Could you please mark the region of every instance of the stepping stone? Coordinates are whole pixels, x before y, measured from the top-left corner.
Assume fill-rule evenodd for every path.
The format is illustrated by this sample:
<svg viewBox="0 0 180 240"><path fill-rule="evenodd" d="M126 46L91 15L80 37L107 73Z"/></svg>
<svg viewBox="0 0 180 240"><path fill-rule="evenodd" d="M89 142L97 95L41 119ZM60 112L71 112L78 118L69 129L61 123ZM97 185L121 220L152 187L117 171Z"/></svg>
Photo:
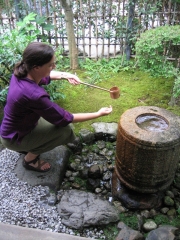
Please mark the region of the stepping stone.
<svg viewBox="0 0 180 240"><path fill-rule="evenodd" d="M71 152L69 149L64 146L59 146L54 149L45 153L41 154L41 159L45 160L51 164L51 169L47 172L38 172L25 169L22 164L24 156L26 155L22 154L21 154L18 160L16 167L15 167L14 171L19 179L27 183L32 186L42 185L43 186L48 186L51 190L55 191L59 190L60 186L61 186L62 182L66 169Z"/></svg>

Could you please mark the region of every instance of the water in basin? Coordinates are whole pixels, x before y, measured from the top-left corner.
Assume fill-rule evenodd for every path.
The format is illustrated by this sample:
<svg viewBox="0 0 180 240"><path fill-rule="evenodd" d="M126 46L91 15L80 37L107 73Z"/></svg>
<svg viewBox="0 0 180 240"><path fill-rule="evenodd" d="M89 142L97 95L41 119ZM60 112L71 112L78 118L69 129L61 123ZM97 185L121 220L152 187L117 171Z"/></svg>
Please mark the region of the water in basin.
<svg viewBox="0 0 180 240"><path fill-rule="evenodd" d="M143 115L139 115L136 119L136 123L140 128L148 131L152 131L159 132L163 131L167 129L169 124L168 124L167 120L160 116L155 114L141 114Z"/></svg>

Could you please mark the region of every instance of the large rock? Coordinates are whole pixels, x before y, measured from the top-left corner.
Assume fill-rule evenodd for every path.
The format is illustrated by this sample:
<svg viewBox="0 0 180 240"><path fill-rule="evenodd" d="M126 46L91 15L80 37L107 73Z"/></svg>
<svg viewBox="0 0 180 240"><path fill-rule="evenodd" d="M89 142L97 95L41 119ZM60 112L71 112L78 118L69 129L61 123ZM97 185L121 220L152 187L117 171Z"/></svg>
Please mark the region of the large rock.
<svg viewBox="0 0 180 240"><path fill-rule="evenodd" d="M97 226L104 225L109 223L118 221L119 217L118 216L118 211L107 201L102 199L96 195L92 193L85 192L76 190L68 190L70 191L65 191L58 206L58 211L62 219L62 223L69 227L76 229L80 229L84 227Z"/></svg>
<svg viewBox="0 0 180 240"><path fill-rule="evenodd" d="M41 154L41 158L51 164L51 169L47 172L37 172L29 170L27 170L22 166L22 162L25 154L21 154L16 166L14 170L18 178L23 181L26 182L32 186L40 185L45 186L49 186L51 190L55 191L59 190L60 187L63 179L71 152L64 146L58 146L52 150Z"/></svg>
<svg viewBox="0 0 180 240"><path fill-rule="evenodd" d="M119 233L118 234L118 235L115 240L144 240L144 238L142 234L138 231L134 230L127 226L122 222L119 222L118 225L118 229L120 229Z"/></svg>
<svg viewBox="0 0 180 240"><path fill-rule="evenodd" d="M146 239L147 240L175 240L175 234L176 230L178 230L177 228L172 226L166 225L162 226L160 226L160 227L156 229L151 231L148 235Z"/></svg>

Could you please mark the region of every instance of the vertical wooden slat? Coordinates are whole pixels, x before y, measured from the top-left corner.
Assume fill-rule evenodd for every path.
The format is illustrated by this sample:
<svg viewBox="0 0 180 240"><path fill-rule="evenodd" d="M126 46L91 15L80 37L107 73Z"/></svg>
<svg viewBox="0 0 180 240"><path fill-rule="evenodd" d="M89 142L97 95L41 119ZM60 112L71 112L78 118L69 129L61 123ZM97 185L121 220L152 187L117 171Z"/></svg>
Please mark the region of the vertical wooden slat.
<svg viewBox="0 0 180 240"><path fill-rule="evenodd" d="M168 11L167 20L167 24L169 24L170 26L171 22L171 12L172 2L173 1L169 0L168 5Z"/></svg>
<svg viewBox="0 0 180 240"><path fill-rule="evenodd" d="M125 21L125 5L126 1L124 0L123 1L123 9L122 18L123 24ZM121 39L121 53L120 51L121 55L123 55L124 51L124 41L125 43L123 36Z"/></svg>
<svg viewBox="0 0 180 240"><path fill-rule="evenodd" d="M12 31L11 21L11 17L9 11L9 0L5 1L6 10L7 14L7 18L9 23L10 28Z"/></svg>
<svg viewBox="0 0 180 240"><path fill-rule="evenodd" d="M79 19L80 17L80 22L83 22L81 21L82 15L82 0L78 1L76 0L77 10L77 12L80 12L80 16L79 17L77 13L75 16L76 20L76 41L77 47L79 50L80 39L81 41L81 36L79 34L79 30L78 32L79 26ZM80 27L82 27L81 24Z"/></svg>
<svg viewBox="0 0 180 240"><path fill-rule="evenodd" d="M56 49L58 47L57 34L57 24L56 13L53 9L53 21L55 32L55 40L54 38ZM55 0L53 0L53 4L52 2L53 6L53 8L54 10L56 5L55 4Z"/></svg>
<svg viewBox="0 0 180 240"><path fill-rule="evenodd" d="M151 28L154 28L154 19L155 15L153 11L152 18L152 23ZM154 5L156 6L157 3L156 0L154 0Z"/></svg>
<svg viewBox="0 0 180 240"><path fill-rule="evenodd" d="M91 58L92 55L91 50L92 50L91 46L91 42L92 38L91 39L92 33L91 21L92 21L91 15L90 12L88 17L89 21L89 28L88 26L89 32L89 37L88 41L89 45L89 57ZM89 10L91 6L90 4L90 0L88 0L88 6Z"/></svg>
<svg viewBox="0 0 180 240"><path fill-rule="evenodd" d="M3 25L3 16L2 12L3 6L3 2L1 3L2 5L0 5L0 22L1 20L0 24L3 28L4 23Z"/></svg>
<svg viewBox="0 0 180 240"><path fill-rule="evenodd" d="M114 43L114 52L113 56L115 57L117 53L117 48L118 44L120 49L120 43L118 43L117 38L118 40L117 36L117 32L115 30ZM119 20L120 12L120 8L121 10L120 6L121 0L119 0L118 3L117 7L116 16L115 15L116 19L116 27L117 25Z"/></svg>
<svg viewBox="0 0 180 240"><path fill-rule="evenodd" d="M62 41L61 35L59 31L59 29L61 29L63 25L61 23L62 19L62 9L60 3L60 1L56 0L58 1L54 0L55 2L54 8L55 6L57 9L58 10L54 12L55 17L56 16L55 20L56 26L55 26L57 38L56 42L57 46L61 45L62 48L64 48ZM61 17L57 17L60 16L61 16Z"/></svg>
<svg viewBox="0 0 180 240"><path fill-rule="evenodd" d="M98 10L97 6L97 2L96 0L95 7L95 12L96 10L95 17L95 32L96 46L96 60L98 60L98 21L97 10Z"/></svg>
<svg viewBox="0 0 180 240"><path fill-rule="evenodd" d="M41 17L42 15L42 7L41 0L39 0L39 13Z"/></svg>
<svg viewBox="0 0 180 240"><path fill-rule="evenodd" d="M163 14L164 8L164 2L166 1L163 1L162 6L162 8L159 19L160 25L161 27L163 24L163 20L164 20L163 16L162 12Z"/></svg>
<svg viewBox="0 0 180 240"><path fill-rule="evenodd" d="M24 4L25 7L26 5L25 10L27 16L29 13L28 9L29 11L28 6L27 0L23 0Z"/></svg>
<svg viewBox="0 0 180 240"><path fill-rule="evenodd" d="M34 8L37 13L37 9L36 0L34 0Z"/></svg>
<svg viewBox="0 0 180 240"><path fill-rule="evenodd" d="M104 54L104 47L105 41L104 37L105 25L106 11L106 2L108 1L103 0L102 9L102 24L103 28L102 29L102 47L101 54L101 58L103 58Z"/></svg>
<svg viewBox="0 0 180 240"><path fill-rule="evenodd" d="M42 13L42 7L41 0L39 0L39 12L40 16L44 15ZM44 35L44 31L42 27L41 29L42 35Z"/></svg>
<svg viewBox="0 0 180 240"><path fill-rule="evenodd" d="M176 24L176 14L175 16L176 8L176 1L174 4L172 16L172 25Z"/></svg>
<svg viewBox="0 0 180 240"><path fill-rule="evenodd" d="M61 43L63 48L65 49L65 39L62 33L60 33ZM61 18L60 21L60 26L63 26L63 18ZM61 7L61 15L63 15L63 10Z"/></svg>
<svg viewBox="0 0 180 240"><path fill-rule="evenodd" d="M82 33L82 37L83 47L82 45L83 49L83 55L84 59L86 55L85 46L85 36L86 38L85 34L84 19L85 18L86 20L86 17L84 13L85 13L85 9L83 7L82 0L80 0L80 6L81 20Z"/></svg>
<svg viewBox="0 0 180 240"><path fill-rule="evenodd" d="M50 18L49 11L49 7L48 0L46 0L46 14L47 20L47 24L50 24L51 23ZM51 34L49 30L48 33L48 37L49 43L53 42L51 40Z"/></svg>
<svg viewBox="0 0 180 240"><path fill-rule="evenodd" d="M108 15L109 20L108 25L108 31L111 32L112 31L111 26L111 18L112 14L111 16L112 4L112 0L109 1L110 3L108 7L109 8L108 11L109 12ZM108 44L107 48L108 50L107 55L108 60L110 56L110 37L108 37Z"/></svg>

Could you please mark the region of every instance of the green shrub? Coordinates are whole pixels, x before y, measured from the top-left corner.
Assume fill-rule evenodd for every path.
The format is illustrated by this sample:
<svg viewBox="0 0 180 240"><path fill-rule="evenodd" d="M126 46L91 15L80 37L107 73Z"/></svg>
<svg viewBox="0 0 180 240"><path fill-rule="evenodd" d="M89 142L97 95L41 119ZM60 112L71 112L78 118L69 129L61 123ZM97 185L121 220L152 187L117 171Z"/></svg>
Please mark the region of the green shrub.
<svg viewBox="0 0 180 240"><path fill-rule="evenodd" d="M152 75L157 76L170 77L175 76L176 71L173 62L168 61L167 57L179 58L178 54L180 49L180 29L179 25L175 25L177 26L164 26L158 27L154 29L148 30L142 34L141 33L140 39L136 42L135 46L136 54L136 59L141 70L149 71Z"/></svg>
<svg viewBox="0 0 180 240"><path fill-rule="evenodd" d="M29 43L36 40L37 35L39 32L36 28L31 22L31 21L35 20L35 16L37 15L32 13L27 16L20 22L17 23L17 27L13 30L9 29L4 29L4 33L0 35L0 84L2 88L2 86L6 86L9 84L9 80L13 70L14 66L17 62L21 60L22 53L24 49L28 44Z"/></svg>
<svg viewBox="0 0 180 240"><path fill-rule="evenodd" d="M31 13L25 17L22 21L17 22L16 28L12 30L10 29L3 29L4 33L0 35L0 105L3 106L5 105L9 82L11 76L13 71L14 66L17 62L21 60L23 51L27 45L31 42L36 41L39 37L45 41L47 40L46 35L41 35L40 27L47 31L53 28L53 26L46 23L46 18L37 16L35 13ZM64 98L64 95L58 90L62 85L54 80L50 85L46 86L45 88L50 95L52 100L55 100L60 98ZM62 58L60 53L58 51L57 58L58 62Z"/></svg>

